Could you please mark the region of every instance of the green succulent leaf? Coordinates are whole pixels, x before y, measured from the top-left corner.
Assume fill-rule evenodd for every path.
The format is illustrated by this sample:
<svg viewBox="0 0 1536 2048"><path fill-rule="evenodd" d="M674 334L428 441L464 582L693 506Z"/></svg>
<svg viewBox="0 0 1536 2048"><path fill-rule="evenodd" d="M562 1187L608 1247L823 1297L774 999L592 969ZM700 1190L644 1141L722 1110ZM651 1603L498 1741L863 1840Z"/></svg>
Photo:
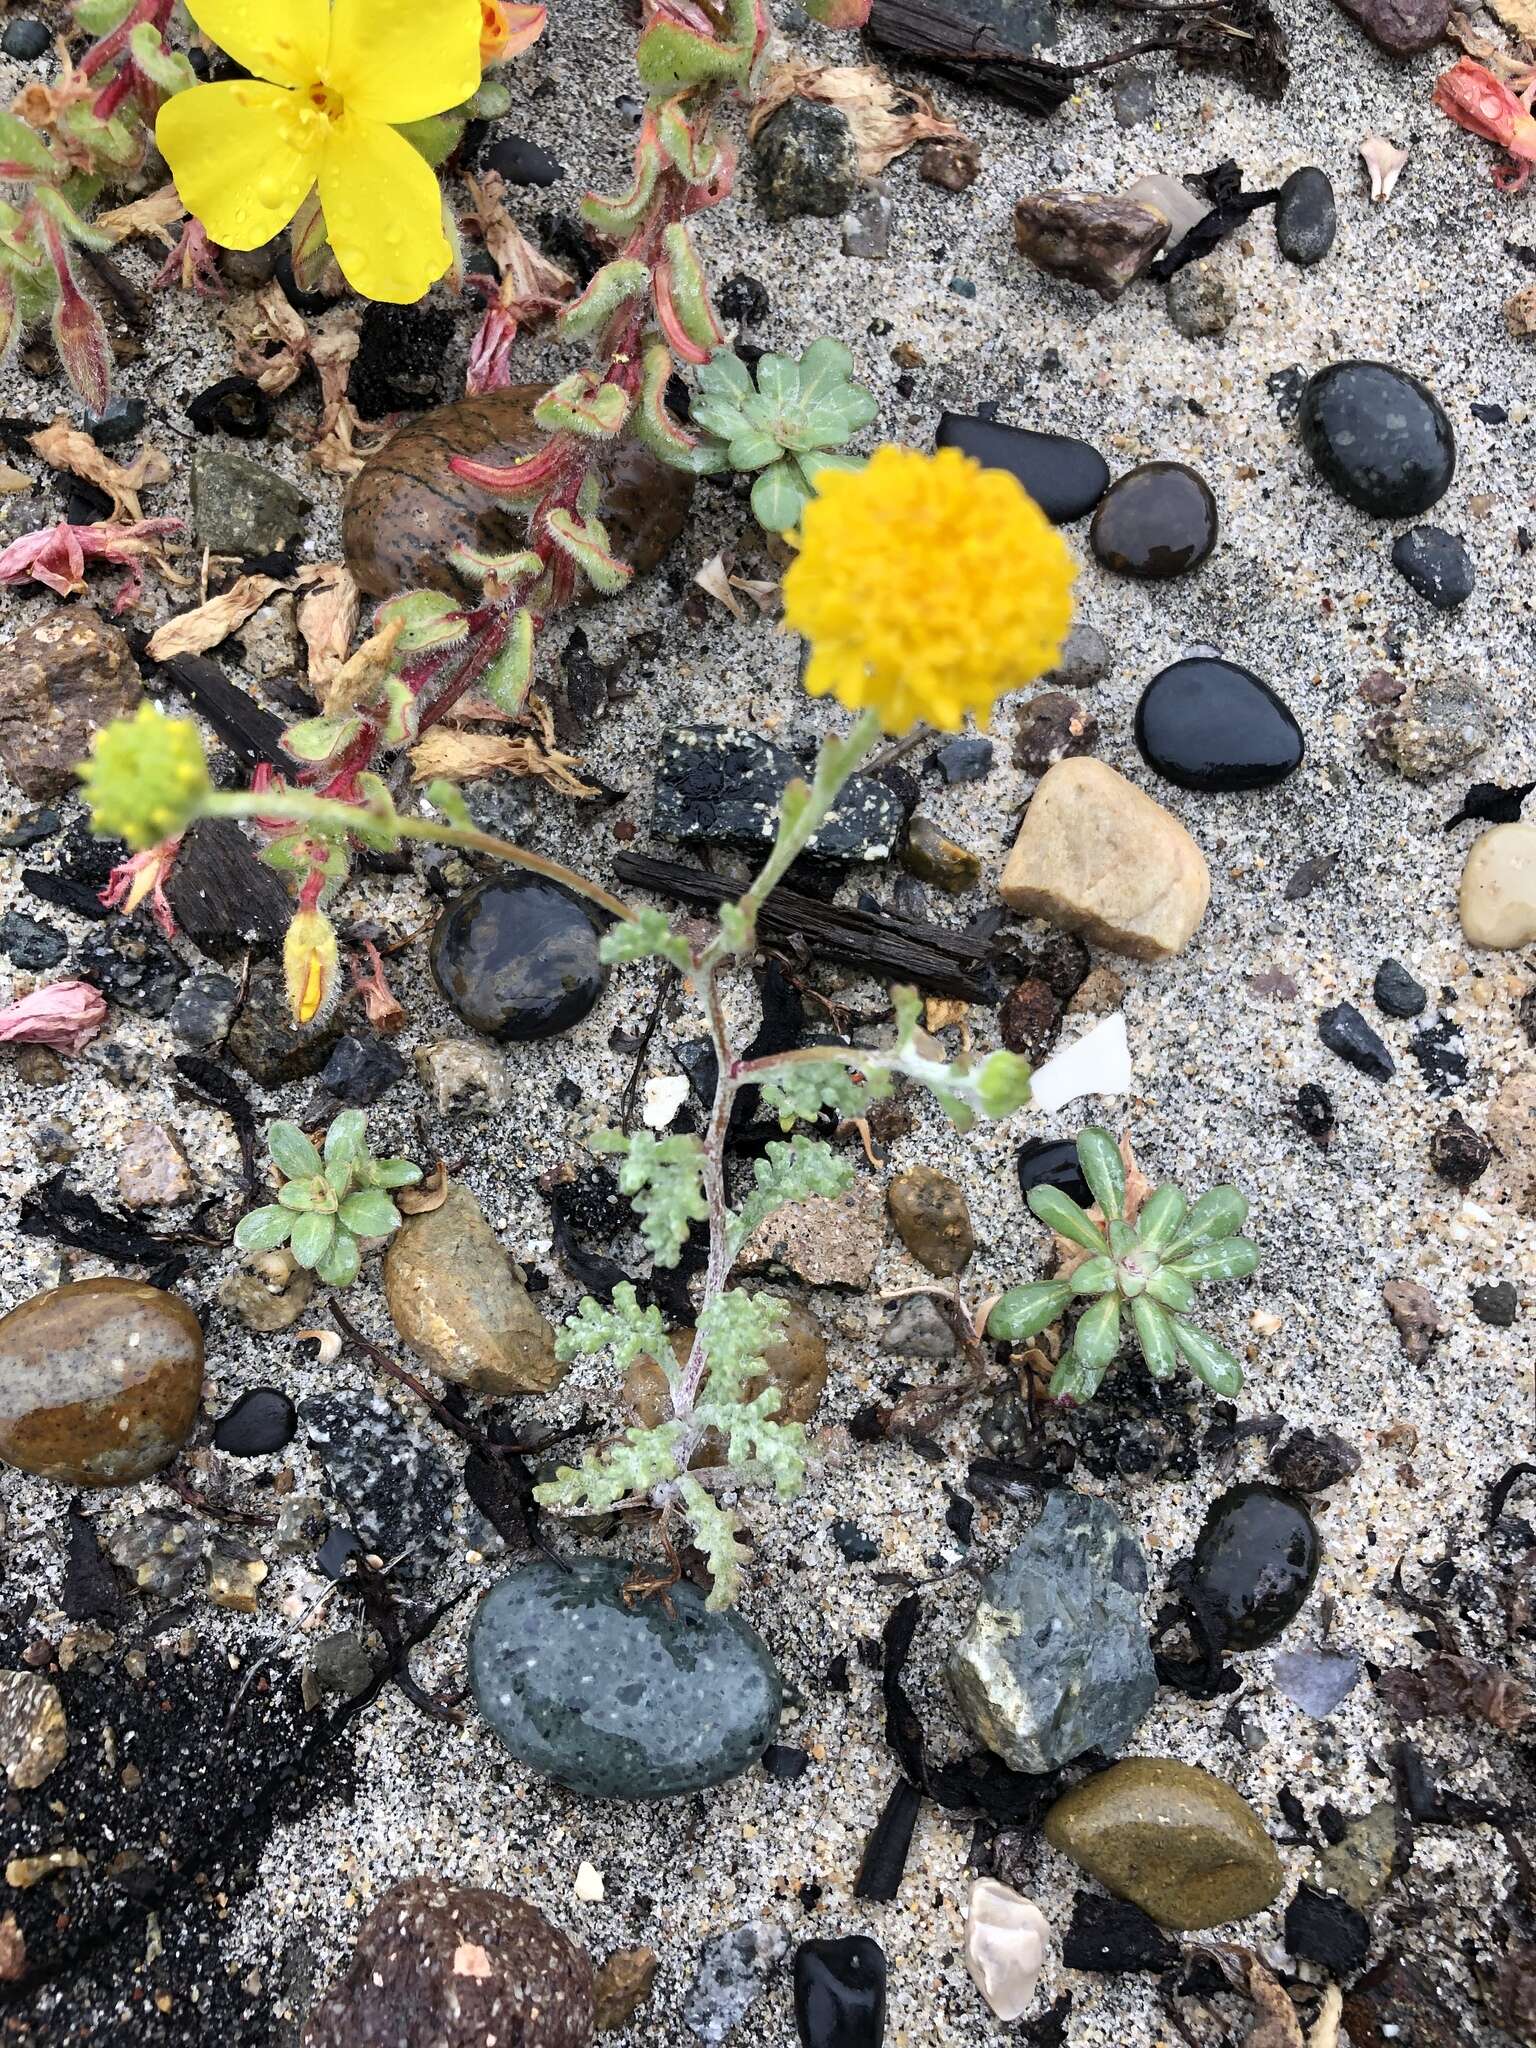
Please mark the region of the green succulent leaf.
<svg viewBox="0 0 1536 2048"><path fill-rule="evenodd" d="M1148 1250L1163 1251L1176 1233L1187 1212L1188 1204L1182 1192L1176 1186L1168 1185L1157 1189L1145 1199L1137 1219L1137 1233L1140 1244Z"/></svg>
<svg viewBox="0 0 1536 2048"><path fill-rule="evenodd" d="M280 1205L269 1205L250 1210L237 1224L234 1234L234 1243L239 1250L248 1253L262 1253L272 1251L287 1242L294 1225L294 1214Z"/></svg>
<svg viewBox="0 0 1536 2048"><path fill-rule="evenodd" d="M336 1220L333 1214L304 1213L296 1217L290 1242L293 1255L301 1267L312 1270L326 1257L336 1232Z"/></svg>
<svg viewBox="0 0 1536 2048"><path fill-rule="evenodd" d="M285 1182L278 1190L278 1203L285 1209L296 1214L317 1212L332 1213L335 1206L334 1195L319 1174L305 1179Z"/></svg>
<svg viewBox="0 0 1536 2048"><path fill-rule="evenodd" d="M1058 1363L1050 1384L1050 1394L1055 1400L1070 1399L1082 1405L1092 1399L1102 1381L1106 1367L1090 1367L1070 1348Z"/></svg>
<svg viewBox="0 0 1536 2048"><path fill-rule="evenodd" d="M1068 1281L1047 1281L1018 1286L1007 1291L994 1306L988 1319L987 1334L992 1338L1011 1343L1019 1343L1037 1335L1060 1317L1072 1298L1072 1287Z"/></svg>
<svg viewBox="0 0 1536 2048"><path fill-rule="evenodd" d="M340 1228L335 1233L329 1248L318 1261L315 1268L317 1276L324 1284L339 1288L349 1287L357 1279L361 1265L361 1251L356 1237L348 1229Z"/></svg>
<svg viewBox="0 0 1536 2048"><path fill-rule="evenodd" d="M712 397L741 400L752 397L754 389L750 372L740 357L731 348L720 348L713 353L708 362L699 366L696 374L700 388Z"/></svg>
<svg viewBox="0 0 1536 2048"><path fill-rule="evenodd" d="M779 533L788 532L799 522L812 493L796 469L787 461L779 460L764 468L754 482L751 497L752 514L766 532ZM731 452L733 466L739 468L750 467L735 460L738 444L733 442Z"/></svg>
<svg viewBox="0 0 1536 2048"><path fill-rule="evenodd" d="M1120 1343L1120 1303L1118 1295L1110 1294L1095 1302L1081 1317L1074 1332L1072 1348L1084 1372L1102 1374L1114 1357Z"/></svg>
<svg viewBox="0 0 1536 2048"><path fill-rule="evenodd" d="M423 1170L418 1164L403 1158L392 1157L367 1161L358 1175L364 1185L387 1189L417 1185L423 1179Z"/></svg>
<svg viewBox="0 0 1536 2048"><path fill-rule="evenodd" d="M1154 1379L1164 1380L1172 1376L1177 1364L1175 1337L1172 1320L1159 1305L1144 1295L1137 1297L1129 1304L1139 1347L1149 1372Z"/></svg>
<svg viewBox="0 0 1536 2048"><path fill-rule="evenodd" d="M1195 1297L1194 1284L1173 1268L1165 1265L1150 1277L1147 1283L1147 1293L1159 1304L1178 1314L1192 1305Z"/></svg>
<svg viewBox="0 0 1536 2048"><path fill-rule="evenodd" d="M269 1153L281 1172L290 1180L311 1178L322 1171L321 1155L297 1124L287 1120L277 1120L268 1128L267 1141Z"/></svg>
<svg viewBox="0 0 1536 2048"><path fill-rule="evenodd" d="M1176 1315L1172 1320L1173 1333L1179 1354L1202 1381L1221 1397L1230 1399L1240 1392L1243 1384L1243 1372L1239 1361L1221 1345Z"/></svg>
<svg viewBox="0 0 1536 2048"><path fill-rule="evenodd" d="M1260 1258L1259 1249L1253 1241L1242 1237L1229 1237L1194 1247L1173 1263L1173 1270L1191 1282L1234 1280L1251 1276L1257 1269Z"/></svg>
<svg viewBox="0 0 1536 2048"><path fill-rule="evenodd" d="M1117 1270L1114 1260L1105 1254L1086 1259L1073 1273L1069 1283L1074 1294L1085 1295L1103 1295L1116 1286Z"/></svg>
<svg viewBox="0 0 1536 2048"><path fill-rule="evenodd" d="M1123 1219L1126 1187L1124 1164L1114 1135L1103 1127L1089 1126L1081 1132L1077 1141L1077 1155L1085 1177L1106 1220L1111 1222Z"/></svg>
<svg viewBox="0 0 1536 2048"><path fill-rule="evenodd" d="M1190 1211L1176 1237L1165 1249L1165 1257L1179 1258L1188 1247L1235 1235L1242 1230L1248 1211L1248 1201L1235 1186L1218 1185L1201 1196Z"/></svg>
<svg viewBox="0 0 1536 2048"><path fill-rule="evenodd" d="M324 1159L327 1167L345 1164L353 1166L367 1155L366 1115L360 1108L341 1111L332 1121L327 1130L324 1145Z"/></svg>
<svg viewBox="0 0 1536 2048"><path fill-rule="evenodd" d="M387 1192L381 1188L360 1189L342 1201L338 1214L339 1220L348 1231L361 1238L383 1237L394 1231L400 1223L399 1213Z"/></svg>
<svg viewBox="0 0 1536 2048"><path fill-rule="evenodd" d="M1104 1253L1108 1248L1105 1236L1084 1210L1062 1190L1046 1185L1031 1189L1025 1199L1034 1215L1056 1233L1092 1252Z"/></svg>
<svg viewBox="0 0 1536 2048"><path fill-rule="evenodd" d="M497 708L514 717L522 708L532 676L534 651L534 621L531 613L524 608L513 613L507 624L507 642L481 678L479 687Z"/></svg>

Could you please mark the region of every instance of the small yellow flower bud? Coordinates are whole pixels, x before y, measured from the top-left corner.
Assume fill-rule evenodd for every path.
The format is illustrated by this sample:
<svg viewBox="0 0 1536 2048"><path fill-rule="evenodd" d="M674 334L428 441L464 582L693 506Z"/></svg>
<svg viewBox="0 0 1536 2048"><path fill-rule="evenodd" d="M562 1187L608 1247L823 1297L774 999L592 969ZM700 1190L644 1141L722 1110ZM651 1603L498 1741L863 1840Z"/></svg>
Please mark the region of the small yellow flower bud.
<svg viewBox="0 0 1536 2048"><path fill-rule="evenodd" d="M312 1023L330 999L337 985L338 947L335 931L327 917L319 910L302 910L296 913L288 928L284 948L284 973L291 1013L300 1027Z"/></svg>
<svg viewBox="0 0 1536 2048"><path fill-rule="evenodd" d="M133 720L117 719L95 735L90 759L77 767L96 834L123 838L135 852L143 852L181 834L198 815L211 787L200 731L192 721L170 718L148 701L141 703Z"/></svg>

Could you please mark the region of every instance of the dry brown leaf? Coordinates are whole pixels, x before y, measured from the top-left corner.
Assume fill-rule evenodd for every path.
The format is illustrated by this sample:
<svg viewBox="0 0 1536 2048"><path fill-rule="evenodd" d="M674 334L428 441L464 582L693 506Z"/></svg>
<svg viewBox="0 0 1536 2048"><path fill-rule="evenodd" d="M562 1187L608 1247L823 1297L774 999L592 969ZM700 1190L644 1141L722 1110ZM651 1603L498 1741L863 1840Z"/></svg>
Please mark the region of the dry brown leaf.
<svg viewBox="0 0 1536 2048"><path fill-rule="evenodd" d="M405 1215L427 1213L439 1209L446 1200L449 1189L449 1180L445 1161L440 1159L436 1167L418 1184L392 1191L397 1208Z"/></svg>
<svg viewBox="0 0 1536 2048"><path fill-rule="evenodd" d="M573 772L578 758L552 750L547 752L531 739L512 739L502 734L471 732L438 724L432 728L411 750L412 780L418 784L440 777L456 782L472 781L503 770L521 777L539 777L566 795L595 797L601 790L580 781Z"/></svg>
<svg viewBox="0 0 1536 2048"><path fill-rule="evenodd" d="M963 131L935 113L932 100L916 87L898 87L874 67L852 66L822 67L791 62L774 69L754 103L748 130L754 139L765 122L794 96L821 101L840 109L854 131L861 177L876 178L893 160L920 141L964 141Z"/></svg>
<svg viewBox="0 0 1536 2048"><path fill-rule="evenodd" d="M1258 2020L1244 2040L1243 2048L1307 2048L1293 2002L1281 1985L1252 1951L1236 1945L1207 1944L1192 1952L1215 1962L1234 1990L1246 1994L1258 2012Z"/></svg>
<svg viewBox="0 0 1536 2048"><path fill-rule="evenodd" d="M35 489L35 479L5 464L0 464L0 494L9 495L20 494Z"/></svg>
<svg viewBox="0 0 1536 2048"><path fill-rule="evenodd" d="M254 378L266 396L275 398L295 384L309 357L310 341L307 324L289 303L280 285L274 280L251 297L239 300L225 313L225 322L236 341L235 370Z"/></svg>
<svg viewBox="0 0 1536 2048"><path fill-rule="evenodd" d="M344 563L315 565L301 573L300 582L309 584L308 594L297 605L297 626L308 653L308 680L317 699L345 664L360 613L362 593Z"/></svg>
<svg viewBox="0 0 1536 2048"><path fill-rule="evenodd" d="M725 607L738 622L747 623L747 613L734 593L722 553L717 553L697 571L692 581Z"/></svg>
<svg viewBox="0 0 1536 2048"><path fill-rule="evenodd" d="M178 655L203 653L219 645L262 606L271 595L286 587L281 580L257 575L240 577L226 592L168 621L157 630L147 646L151 659L164 661Z"/></svg>
<svg viewBox="0 0 1536 2048"><path fill-rule="evenodd" d="M389 676L395 647L404 629L404 620L397 617L367 639L336 673L326 687L322 700L322 711L329 719L341 717L372 696Z"/></svg>
<svg viewBox="0 0 1536 2048"><path fill-rule="evenodd" d="M113 500L112 520L137 524L144 516L139 495L144 489L169 481L173 471L169 460L162 452L146 445L130 465L122 466L107 458L87 434L71 427L66 415L58 414L50 425L29 437L29 446L52 467L79 476L107 493Z"/></svg>
<svg viewBox="0 0 1536 2048"><path fill-rule="evenodd" d="M187 209L181 200L175 185L172 181L155 192L96 217L93 226L110 235L115 243L136 235L149 236L168 248L174 246L176 238L170 231L187 217Z"/></svg>
<svg viewBox="0 0 1536 2048"><path fill-rule="evenodd" d="M505 206L506 184L500 174L490 171L466 180L474 205L466 223L478 230L481 241L496 264L500 275L508 284L510 301L518 305L520 318L525 324L569 297L577 290L575 280L529 243Z"/></svg>
<svg viewBox="0 0 1536 2048"><path fill-rule="evenodd" d="M1329 1984L1326 1988L1320 2009L1307 2036L1307 2048L1338 2048L1339 2032L1342 2013L1342 1993L1338 1986Z"/></svg>
<svg viewBox="0 0 1536 2048"><path fill-rule="evenodd" d="M1528 43L1536 42L1536 4L1531 0L1487 0L1491 10L1506 27Z"/></svg>

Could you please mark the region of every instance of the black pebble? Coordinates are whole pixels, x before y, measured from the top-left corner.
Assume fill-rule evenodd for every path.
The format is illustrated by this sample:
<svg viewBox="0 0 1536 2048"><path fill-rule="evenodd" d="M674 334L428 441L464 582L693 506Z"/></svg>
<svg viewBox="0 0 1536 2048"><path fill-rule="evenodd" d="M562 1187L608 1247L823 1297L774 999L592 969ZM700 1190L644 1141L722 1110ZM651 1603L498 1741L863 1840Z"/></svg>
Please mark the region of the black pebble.
<svg viewBox="0 0 1536 2048"><path fill-rule="evenodd" d="M1020 428L990 420L946 412L941 417L936 436L937 448L958 448L986 467L1011 472L1054 524L1064 524L1084 516L1098 504L1109 485L1109 469L1101 454L1089 444L1076 438Z"/></svg>
<svg viewBox="0 0 1536 2048"><path fill-rule="evenodd" d="M1194 1548L1192 1581L1221 1647L1249 1651L1271 1642L1296 1616L1309 1594L1317 1572L1321 1546L1310 1514L1302 1498L1261 1481L1233 1487L1212 1505Z"/></svg>
<svg viewBox="0 0 1536 2048"><path fill-rule="evenodd" d="M1299 437L1324 481L1340 496L1363 511L1387 518L1410 518L1429 509L1448 490L1455 468L1455 442L1450 422L1433 393L1418 379L1385 364L1354 360L1331 364L1311 377L1302 394L1298 417Z"/></svg>
<svg viewBox="0 0 1536 2048"><path fill-rule="evenodd" d="M341 1102L352 1107L368 1107L375 1103L407 1073L407 1065L400 1053L386 1040L375 1036L350 1033L339 1040L319 1076L320 1085Z"/></svg>
<svg viewBox="0 0 1536 2048"><path fill-rule="evenodd" d="M1091 1208L1095 1199L1082 1173L1074 1143L1066 1140L1034 1140L1021 1147L1017 1157L1017 1168L1021 1191L1025 1196L1036 1187L1051 1186L1066 1194L1084 1208Z"/></svg>
<svg viewBox="0 0 1536 2048"><path fill-rule="evenodd" d="M1231 792L1273 786L1294 772L1304 757L1302 732L1288 707L1266 683L1246 669L1219 659L1199 657L1178 661L1155 675L1141 696L1135 716L1135 742L1150 766L1178 787L1205 792Z"/></svg>
<svg viewBox="0 0 1536 2048"><path fill-rule="evenodd" d="M1340 1003L1325 1011L1319 1019L1319 1034L1326 1047L1358 1070L1379 1081L1387 1081L1395 1073L1395 1064L1385 1044L1352 1004Z"/></svg>
<svg viewBox="0 0 1536 2048"><path fill-rule="evenodd" d="M1370 1941L1370 1925L1364 1914L1341 1897L1303 1883L1285 1912L1285 1943L1292 1956L1321 1964L1333 1977L1351 1977L1365 1961Z"/></svg>
<svg viewBox="0 0 1536 2048"><path fill-rule="evenodd" d="M1374 1002L1382 1012L1394 1018L1405 1019L1419 1015L1428 1004L1427 992L1404 966L1394 958L1388 957L1382 961L1376 973L1373 988Z"/></svg>
<svg viewBox="0 0 1536 2048"><path fill-rule="evenodd" d="M1517 1291L1512 1283L1505 1281L1476 1287L1472 1292L1472 1304L1476 1315L1486 1325L1498 1328L1507 1328L1512 1326L1516 1318L1518 1303Z"/></svg>
<svg viewBox="0 0 1536 2048"><path fill-rule="evenodd" d="M739 326L757 326L767 318L770 308L769 294L761 281L749 274L737 272L724 282L715 296L715 304L720 317Z"/></svg>
<svg viewBox="0 0 1536 2048"><path fill-rule="evenodd" d="M1302 1493L1323 1491L1359 1470L1361 1462L1360 1452L1334 1432L1318 1432L1303 1426L1276 1445L1270 1454L1270 1469L1281 1484Z"/></svg>
<svg viewBox="0 0 1536 2048"><path fill-rule="evenodd" d="M884 2040L887 1969L886 1956L878 1943L866 1935L802 1942L794 1960L794 2008L802 2048L880 2048Z"/></svg>
<svg viewBox="0 0 1536 2048"><path fill-rule="evenodd" d="M933 763L949 786L981 780L990 773L994 760L994 747L991 741L980 736L968 735L956 738L941 749L933 758Z"/></svg>
<svg viewBox="0 0 1536 2048"><path fill-rule="evenodd" d="M0 918L0 951L18 968L28 973L56 966L68 952L68 940L51 927L23 912L12 911Z"/></svg>
<svg viewBox="0 0 1536 2048"><path fill-rule="evenodd" d="M1123 1974L1142 1971L1159 1972L1172 1968L1179 1960L1180 1948L1147 1914L1130 1902L1090 1892L1079 1892L1074 1903L1072 1918L1062 1944L1062 1962L1067 1969L1102 1974Z"/></svg>
<svg viewBox="0 0 1536 2048"><path fill-rule="evenodd" d="M868 1536L852 1521L840 1519L832 1522L831 1533L846 1562L852 1564L872 1562L880 1554L879 1542Z"/></svg>
<svg viewBox="0 0 1536 2048"><path fill-rule="evenodd" d="M1175 461L1146 463L1116 480L1098 506L1090 531L1090 543L1098 560L1109 569L1143 579L1164 580L1189 572L1205 561L1216 546L1219 529L1218 507L1207 482L1192 469Z"/></svg>
<svg viewBox="0 0 1536 2048"><path fill-rule="evenodd" d="M1468 407L1472 415L1482 423L1490 425L1500 425L1506 423L1509 416L1506 408L1497 404L1474 402Z"/></svg>
<svg viewBox="0 0 1536 2048"><path fill-rule="evenodd" d="M1305 268L1319 261L1331 250L1336 234L1337 220L1334 190L1326 173L1316 166L1305 166L1293 172L1281 186L1275 214L1276 238L1282 253L1293 263Z"/></svg>
<svg viewBox="0 0 1536 2048"><path fill-rule="evenodd" d="M1452 1018L1442 1018L1438 1023L1419 1027L1410 1041L1410 1053L1419 1066L1430 1094L1442 1098L1451 1094L1466 1081L1469 1071L1469 1062L1459 1027Z"/></svg>
<svg viewBox="0 0 1536 2048"><path fill-rule="evenodd" d="M56 810L44 807L35 809L18 818L8 831L0 835L0 850L23 850L47 841L58 834L62 826L60 814Z"/></svg>
<svg viewBox="0 0 1536 2048"><path fill-rule="evenodd" d="M809 1766L810 1758L807 1751L796 1746L775 1743L769 1745L762 1754L761 1764L768 1776L781 1781L794 1781L803 1776Z"/></svg>
<svg viewBox="0 0 1536 2048"><path fill-rule="evenodd" d="M30 62L43 55L51 47L52 37L45 24L32 18L20 18L8 23L0 40L0 50L7 56L20 62Z"/></svg>
<svg viewBox="0 0 1536 2048"><path fill-rule="evenodd" d="M1460 538L1433 524L1420 524L1399 535L1392 549L1392 564L1415 592L1439 611L1453 611L1470 596L1475 584L1475 571L1469 552Z"/></svg>
<svg viewBox="0 0 1536 2048"><path fill-rule="evenodd" d="M607 975L598 957L597 932L580 899L553 883L532 876L511 876L471 888L445 908L432 932L429 956L433 977L455 1013L473 1029L503 1042L546 1038L570 1029L589 1014L602 992Z"/></svg>
<svg viewBox="0 0 1536 2048"><path fill-rule="evenodd" d="M1469 1189L1482 1175L1492 1161L1493 1148L1488 1139L1474 1129L1459 1112L1453 1111L1447 1121L1431 1136L1430 1158L1433 1169L1442 1178L1464 1190Z"/></svg>
<svg viewBox="0 0 1536 2048"><path fill-rule="evenodd" d="M447 308L370 303L362 323L358 353L349 384L349 395L364 418L377 419L387 413L425 409L437 405L445 395L443 375L456 330L454 316Z"/></svg>
<svg viewBox="0 0 1536 2048"><path fill-rule="evenodd" d="M514 187L550 187L565 175L563 166L539 145L524 137L515 135L504 138L495 144L486 155L486 163Z"/></svg>
<svg viewBox="0 0 1536 2048"><path fill-rule="evenodd" d="M288 1395L273 1387L259 1387L240 1397L216 1424L213 1436L214 1448L233 1456L258 1456L280 1451L294 1438L297 1426L296 1410Z"/></svg>
<svg viewBox="0 0 1536 2048"><path fill-rule="evenodd" d="M129 399L119 395L112 399L103 413L97 416L87 416L85 427L98 448L107 449L131 440L143 429L147 410L146 401L142 398Z"/></svg>
<svg viewBox="0 0 1536 2048"><path fill-rule="evenodd" d="M265 436L271 423L271 406L256 380L246 376L234 375L218 381L189 402L185 411L199 433L224 432L237 439L254 440Z"/></svg>
<svg viewBox="0 0 1536 2048"><path fill-rule="evenodd" d="M1296 1115L1304 1131L1321 1149L1327 1149L1336 1131L1336 1117L1331 1098L1318 1083L1305 1083L1298 1091L1296 1102Z"/></svg>

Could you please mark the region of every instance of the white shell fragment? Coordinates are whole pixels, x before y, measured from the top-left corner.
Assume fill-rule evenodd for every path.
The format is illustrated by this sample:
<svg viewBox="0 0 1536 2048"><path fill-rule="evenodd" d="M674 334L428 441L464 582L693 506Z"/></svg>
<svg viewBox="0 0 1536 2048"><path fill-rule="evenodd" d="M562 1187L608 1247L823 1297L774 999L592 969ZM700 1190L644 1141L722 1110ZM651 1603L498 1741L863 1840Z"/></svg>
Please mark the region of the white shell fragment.
<svg viewBox="0 0 1536 2048"><path fill-rule="evenodd" d="M1035 1994L1050 1936L1050 1925L1034 1903L994 1879L975 1879L970 1890L966 1942L966 1959L969 1972L987 2006L998 2019L1011 2023L1023 2014Z"/></svg>
<svg viewBox="0 0 1536 2048"><path fill-rule="evenodd" d="M642 1119L647 1128L656 1131L666 1131L688 1094L689 1084L687 1077L682 1075L664 1075L650 1078L644 1083L643 1092Z"/></svg>
<svg viewBox="0 0 1536 2048"><path fill-rule="evenodd" d="M1359 152L1366 165L1370 182L1370 197L1373 204L1383 203L1390 198L1410 152L1380 135L1370 135L1359 144Z"/></svg>
<svg viewBox="0 0 1536 2048"><path fill-rule="evenodd" d="M1049 1114L1078 1098L1089 1095L1119 1095L1131 1089L1132 1071L1124 1014L1114 1013L1036 1070L1031 1078L1032 1101Z"/></svg>
<svg viewBox="0 0 1536 2048"><path fill-rule="evenodd" d="M603 1876L590 1861L584 1860L579 1864L574 1880L573 1891L576 1898L585 1903L601 1903L605 1897L605 1884Z"/></svg>

